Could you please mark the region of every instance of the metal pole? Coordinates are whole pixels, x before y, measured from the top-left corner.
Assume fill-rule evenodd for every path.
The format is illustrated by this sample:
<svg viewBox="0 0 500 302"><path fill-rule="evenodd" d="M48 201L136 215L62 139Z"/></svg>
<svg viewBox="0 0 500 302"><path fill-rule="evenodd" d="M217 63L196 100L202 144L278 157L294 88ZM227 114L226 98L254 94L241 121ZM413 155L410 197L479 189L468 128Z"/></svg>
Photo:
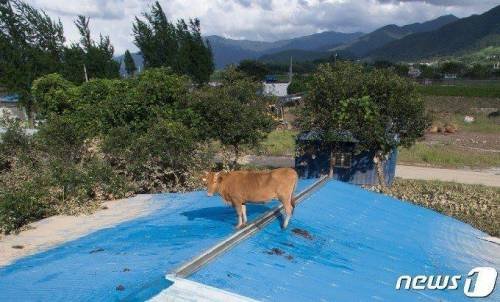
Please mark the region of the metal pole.
<svg viewBox="0 0 500 302"><path fill-rule="evenodd" d="M84 68L85 81L88 82L88 77L85 63L83 66Z"/></svg>

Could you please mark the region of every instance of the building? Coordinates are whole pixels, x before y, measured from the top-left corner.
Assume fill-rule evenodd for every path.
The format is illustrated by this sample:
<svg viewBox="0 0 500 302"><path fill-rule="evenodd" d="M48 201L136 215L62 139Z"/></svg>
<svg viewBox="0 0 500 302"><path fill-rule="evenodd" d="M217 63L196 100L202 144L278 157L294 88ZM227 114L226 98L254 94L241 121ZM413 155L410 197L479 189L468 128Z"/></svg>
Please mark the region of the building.
<svg viewBox="0 0 500 302"><path fill-rule="evenodd" d="M420 76L421 74L422 73L420 69L412 66L409 67L408 75L409 77L416 78Z"/></svg>
<svg viewBox="0 0 500 302"><path fill-rule="evenodd" d="M332 151L335 152L334 174L333 179L358 185L377 185L379 182L375 164L373 160L376 152L372 151L356 152L356 147L359 142L349 131L338 132L336 136L338 138L335 144L335 149L323 145L320 133L315 131L308 131L300 134L297 138L297 148L295 162L295 167L298 173L301 178L317 178L323 175L328 175L330 167L330 155ZM395 170L397 158L397 150L393 150L383 164L384 168L384 177L387 185L391 185L395 175Z"/></svg>
<svg viewBox="0 0 500 302"><path fill-rule="evenodd" d="M292 81L293 75L292 58L290 58L290 63L288 77L288 82L279 82L277 77L274 75L267 75L263 84L263 91L264 95L280 97L284 97L288 95L288 87Z"/></svg>
<svg viewBox="0 0 500 302"><path fill-rule="evenodd" d="M19 106L19 99L17 95L13 94L14 95L6 95L0 96L0 118L8 117L13 118L15 118L21 120L27 120L27 115L25 110Z"/></svg>

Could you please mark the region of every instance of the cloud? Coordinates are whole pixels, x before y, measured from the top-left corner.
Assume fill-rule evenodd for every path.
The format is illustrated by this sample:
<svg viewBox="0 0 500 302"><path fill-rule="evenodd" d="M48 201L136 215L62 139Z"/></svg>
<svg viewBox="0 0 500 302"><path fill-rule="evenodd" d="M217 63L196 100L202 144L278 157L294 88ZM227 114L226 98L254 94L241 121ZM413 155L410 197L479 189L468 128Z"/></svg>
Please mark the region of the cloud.
<svg viewBox="0 0 500 302"><path fill-rule="evenodd" d="M499 4L497 0L483 0L479 1L463 0L378 0L378 2L383 3L396 3L413 2L417 2L429 4L437 6L452 6L473 7L478 5L477 1L478 2L481 2L482 5L488 5L492 7Z"/></svg>
<svg viewBox="0 0 500 302"><path fill-rule="evenodd" d="M241 39L264 40L268 41L288 38L330 30L345 32L368 32L387 24L396 24L401 25L428 20L446 14L455 14L459 18L486 11L497 4L497 0L468 1L464 0L346 0L159 0L170 20L193 18L198 17L201 21L203 35L219 35L231 38ZM79 13L91 17L91 28L96 38L99 33L109 35L117 53L123 53L126 49L137 50L133 44L132 25L135 16L139 16L153 4L153 0L81 0L77 1L59 0L30 0L35 7L44 9L51 17L60 18L64 25L66 35L70 41L77 41L79 37L73 22Z"/></svg>

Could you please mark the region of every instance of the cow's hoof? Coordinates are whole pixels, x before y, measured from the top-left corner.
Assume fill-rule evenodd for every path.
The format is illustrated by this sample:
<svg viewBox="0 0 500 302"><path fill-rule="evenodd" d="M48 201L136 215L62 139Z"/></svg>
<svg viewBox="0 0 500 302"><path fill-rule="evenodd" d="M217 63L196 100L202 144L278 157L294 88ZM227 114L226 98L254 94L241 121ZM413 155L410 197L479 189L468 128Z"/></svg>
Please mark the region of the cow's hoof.
<svg viewBox="0 0 500 302"><path fill-rule="evenodd" d="M239 230L240 229L244 228L246 225L247 224L239 224L241 225L236 225L235 228Z"/></svg>

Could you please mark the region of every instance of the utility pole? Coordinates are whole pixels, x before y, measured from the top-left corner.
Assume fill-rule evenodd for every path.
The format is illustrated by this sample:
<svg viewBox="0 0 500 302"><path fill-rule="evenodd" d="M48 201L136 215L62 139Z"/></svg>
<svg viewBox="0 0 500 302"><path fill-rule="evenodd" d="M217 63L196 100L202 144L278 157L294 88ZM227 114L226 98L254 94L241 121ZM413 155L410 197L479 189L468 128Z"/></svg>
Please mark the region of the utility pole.
<svg viewBox="0 0 500 302"><path fill-rule="evenodd" d="M83 66L84 68L85 81L88 82L88 77L85 63Z"/></svg>

